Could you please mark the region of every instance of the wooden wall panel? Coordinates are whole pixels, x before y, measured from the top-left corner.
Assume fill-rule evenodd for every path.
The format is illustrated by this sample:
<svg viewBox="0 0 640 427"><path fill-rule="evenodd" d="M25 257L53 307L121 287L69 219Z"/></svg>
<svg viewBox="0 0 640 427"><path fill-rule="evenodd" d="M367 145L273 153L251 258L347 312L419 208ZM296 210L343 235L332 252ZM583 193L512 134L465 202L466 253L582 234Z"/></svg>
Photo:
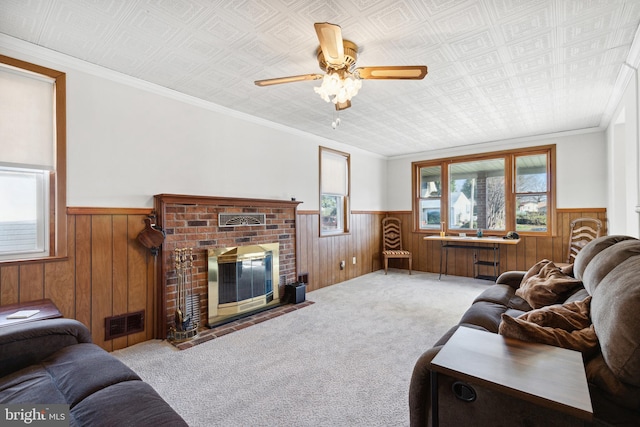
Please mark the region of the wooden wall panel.
<svg viewBox="0 0 640 427"><path fill-rule="evenodd" d="M153 301L153 297L155 286L153 286L153 257L149 251L137 243L137 236L140 230L141 222L140 218L135 216L127 216L127 222L126 239L127 255L126 259L127 267L127 274L124 279L128 285L125 290L126 292L126 302L125 311L116 314L136 312L141 310L145 310L145 330L135 334L128 335L123 346L124 347L148 340L147 333L152 337ZM149 272L151 272L151 276L149 279ZM116 347L115 341L113 346Z"/></svg>
<svg viewBox="0 0 640 427"><path fill-rule="evenodd" d="M5 305L17 303L19 300L19 266L6 266L1 268L0 269L0 305Z"/></svg>
<svg viewBox="0 0 640 427"><path fill-rule="evenodd" d="M112 216L108 215L93 215L91 223L92 232L91 251L91 323L92 337L94 342L104 348L112 351L112 341L105 342L105 332L104 319L112 315L113 309L113 272L112 268L113 264L113 256L112 247L113 243Z"/></svg>
<svg viewBox="0 0 640 427"><path fill-rule="evenodd" d="M92 276L91 271L92 238L91 233L91 215L76 215L76 233L75 237L76 245L75 267L76 275L75 279L76 307L74 318L91 328L91 308L92 304L91 297L91 280Z"/></svg>
<svg viewBox="0 0 640 427"><path fill-rule="evenodd" d="M44 298L44 263L39 263L37 264L24 264L20 266L20 300L38 300Z"/></svg>
<svg viewBox="0 0 640 427"><path fill-rule="evenodd" d="M78 319L90 329L94 342L109 351L127 346L153 338L153 306L154 278L153 257L137 241L137 235L144 227L144 221L151 209L104 209L76 208L67 214L68 246L68 257L59 260L43 262L34 261L2 264L0 268L0 305L16 303L45 298L51 299L65 317ZM105 317L139 311L145 310L145 331L105 342Z"/></svg>
<svg viewBox="0 0 640 427"><path fill-rule="evenodd" d="M298 252L304 252L298 259L298 274L308 274L307 293L315 290L351 279L380 269L382 265L380 258L381 234L381 223L384 213L378 212L352 212L350 219L350 232L346 235L319 237L319 213L315 211L298 211L297 218L299 241ZM341 271L340 264L343 259L346 267ZM352 263L354 256L357 264Z"/></svg>

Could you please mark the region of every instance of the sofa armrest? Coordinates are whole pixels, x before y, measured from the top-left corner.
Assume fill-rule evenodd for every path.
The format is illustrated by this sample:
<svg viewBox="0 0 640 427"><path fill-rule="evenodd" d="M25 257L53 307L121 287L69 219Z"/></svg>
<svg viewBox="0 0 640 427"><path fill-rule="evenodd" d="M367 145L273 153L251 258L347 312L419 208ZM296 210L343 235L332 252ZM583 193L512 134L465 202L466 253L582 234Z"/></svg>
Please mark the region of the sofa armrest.
<svg viewBox="0 0 640 427"><path fill-rule="evenodd" d="M61 318L21 323L5 327L0 327L0 377L16 371L45 359L62 348L81 343L88 343L92 342L90 332L81 322L71 319Z"/></svg>
<svg viewBox="0 0 640 427"><path fill-rule="evenodd" d="M438 345L426 351L420 356L415 365L412 373L409 390L410 427L425 427L430 425L431 411L431 402L430 363L444 346Z"/></svg>
<svg viewBox="0 0 640 427"><path fill-rule="evenodd" d="M508 285L515 289L518 289L526 273L525 271L508 271L501 274L496 280L496 284L501 284Z"/></svg>

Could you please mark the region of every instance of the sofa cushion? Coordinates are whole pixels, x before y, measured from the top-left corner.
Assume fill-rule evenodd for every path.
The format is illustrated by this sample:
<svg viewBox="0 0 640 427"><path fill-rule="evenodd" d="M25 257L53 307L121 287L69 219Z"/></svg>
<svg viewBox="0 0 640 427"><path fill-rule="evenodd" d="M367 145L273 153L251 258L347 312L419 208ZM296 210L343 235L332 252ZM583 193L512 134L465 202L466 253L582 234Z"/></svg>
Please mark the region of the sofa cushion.
<svg viewBox="0 0 640 427"><path fill-rule="evenodd" d="M33 365L0 378L0 404L29 403L67 404L65 397L59 390L51 380L51 377L41 365Z"/></svg>
<svg viewBox="0 0 640 427"><path fill-rule="evenodd" d="M552 261L545 259L531 267L524 277L520 286L515 293L522 298L533 308L538 308L564 301L573 289L581 285L581 281L563 273Z"/></svg>
<svg viewBox="0 0 640 427"><path fill-rule="evenodd" d="M620 241L620 242L613 246L607 247L600 252L594 255L589 263L583 271L582 278L584 286L590 294L593 294L597 286L601 284L604 277L608 275L613 269L626 260L632 257L640 255L640 240L632 239Z"/></svg>
<svg viewBox="0 0 640 427"><path fill-rule="evenodd" d="M469 308L463 315L459 323L476 325L488 331L496 333L500 324L501 314L504 313L507 308L503 305L490 302L479 301L472 304Z"/></svg>
<svg viewBox="0 0 640 427"><path fill-rule="evenodd" d="M71 416L78 426L102 426L106 427L115 426L155 427L162 426L178 427L187 425L184 421L153 389L149 384L138 380L117 383L99 390L89 396L71 409Z"/></svg>
<svg viewBox="0 0 640 427"><path fill-rule="evenodd" d="M610 271L602 280L593 292L593 298L591 306L591 318L600 341L603 358L613 373L621 381L635 386L640 387L640 326L640 285L638 274L640 267L640 254L628 258Z"/></svg>
<svg viewBox="0 0 640 427"><path fill-rule="evenodd" d="M66 399L72 407L93 393L101 389L123 381L141 380L139 376L119 360L109 354L95 344L79 344L64 348L42 362L42 365Z"/></svg>
<svg viewBox="0 0 640 427"><path fill-rule="evenodd" d="M637 240L632 237L621 235L613 235L609 236L603 236L592 241L580 250L574 262L573 276L583 281L583 275L585 270L590 263L593 257L595 256L605 249L626 240Z"/></svg>

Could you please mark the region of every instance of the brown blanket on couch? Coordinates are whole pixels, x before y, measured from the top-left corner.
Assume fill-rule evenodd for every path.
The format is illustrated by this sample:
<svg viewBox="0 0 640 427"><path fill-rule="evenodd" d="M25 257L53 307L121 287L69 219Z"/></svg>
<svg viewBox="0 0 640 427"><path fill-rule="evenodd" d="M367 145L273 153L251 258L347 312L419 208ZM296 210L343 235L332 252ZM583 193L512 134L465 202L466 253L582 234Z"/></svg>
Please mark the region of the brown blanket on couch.
<svg viewBox="0 0 640 427"><path fill-rule="evenodd" d="M535 342L576 350L588 355L598 349L598 340L589 315L591 295L582 301L568 303L563 305L557 304L530 311L516 318L503 313L501 323L499 327L499 333L507 337L519 339L524 341Z"/></svg>

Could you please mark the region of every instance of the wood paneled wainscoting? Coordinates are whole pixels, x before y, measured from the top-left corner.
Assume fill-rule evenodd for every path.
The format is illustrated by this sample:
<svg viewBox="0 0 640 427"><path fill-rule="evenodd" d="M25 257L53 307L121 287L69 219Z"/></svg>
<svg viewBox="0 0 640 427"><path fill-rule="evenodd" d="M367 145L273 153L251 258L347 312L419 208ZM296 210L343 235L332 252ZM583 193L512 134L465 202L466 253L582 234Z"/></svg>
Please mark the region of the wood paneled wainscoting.
<svg viewBox="0 0 640 427"><path fill-rule="evenodd" d="M607 235L606 223L606 208L583 208L579 209L556 209L556 234L551 237L546 236L542 237L522 236L520 244L513 246L509 245L500 250L500 271L521 270L526 270L537 262L545 258L557 262L565 262L566 257L570 223L574 219L582 217L590 217L600 219L603 223L602 235ZM440 245L439 241L427 242L423 240L425 233L417 233L412 231L412 213L408 211L395 211L388 214L401 218L403 223L403 241L405 248L413 252L413 268L418 271L433 272L439 272L440 262ZM448 264L448 275L473 277L472 251L461 249L454 249L449 253ZM399 267L395 263L393 267Z"/></svg>
<svg viewBox="0 0 640 427"><path fill-rule="evenodd" d="M75 318L90 328L94 343L109 351L120 349L153 338L153 270L154 260L149 251L137 242L137 235L145 227L144 220L151 213L151 209L89 208L67 208L68 257L42 262L33 261L1 264L0 269L0 305L31 301L46 298L51 299L66 318ZM145 310L144 331L105 341L105 318Z"/></svg>
<svg viewBox="0 0 640 427"><path fill-rule="evenodd" d="M298 274L308 274L307 291L311 291L338 283L381 269L381 222L386 212L351 211L350 220L350 230L348 234L320 237L318 211L304 211L300 210L297 214L298 252ZM345 268L340 270L340 261L345 261ZM356 263L352 264L355 256Z"/></svg>

